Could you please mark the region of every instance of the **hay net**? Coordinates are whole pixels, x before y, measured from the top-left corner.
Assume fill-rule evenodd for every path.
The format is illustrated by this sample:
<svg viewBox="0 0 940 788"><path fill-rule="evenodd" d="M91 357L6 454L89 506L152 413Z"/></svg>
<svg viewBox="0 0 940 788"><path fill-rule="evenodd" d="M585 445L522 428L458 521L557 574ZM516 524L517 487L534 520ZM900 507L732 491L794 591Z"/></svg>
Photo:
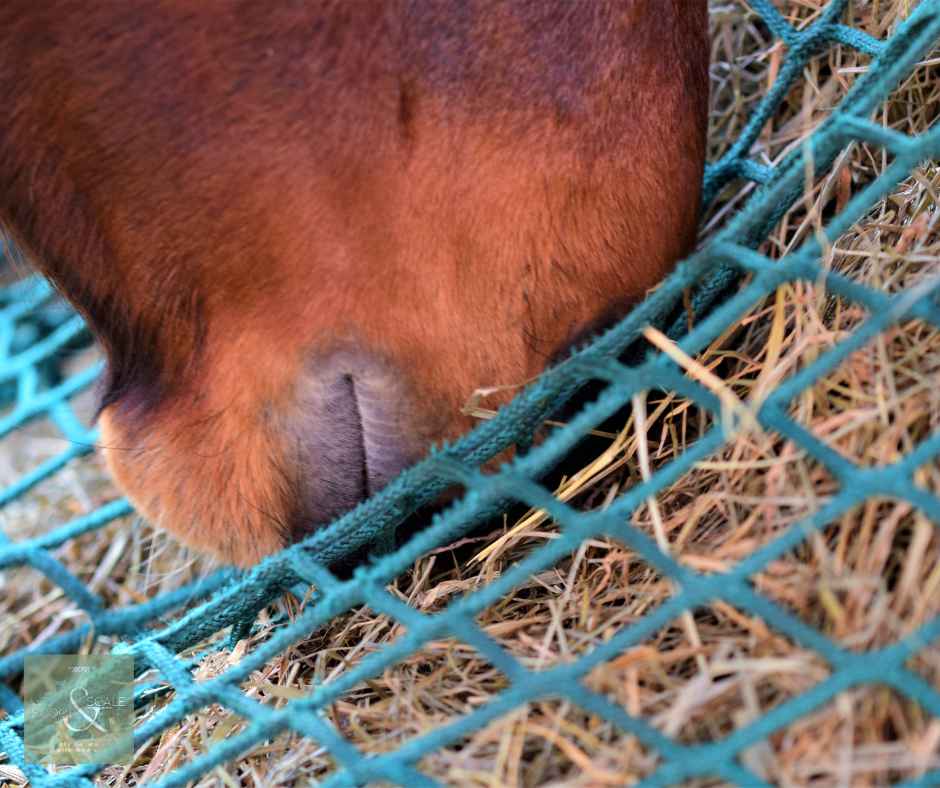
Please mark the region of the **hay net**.
<svg viewBox="0 0 940 788"><path fill-rule="evenodd" d="M71 653L94 636L121 636L126 640L113 651L135 655L136 672L160 680L137 691L137 704L143 708L164 686L173 688L169 702L136 729L137 748L209 704L229 709L247 724L154 784L181 787L287 729L309 737L327 750L336 767L324 782L330 785L362 785L375 781L410 786L438 784L416 766L425 757L464 739L514 708L545 698L561 698L631 735L658 757L644 784L668 786L706 775L737 785L767 784L741 757L745 750L855 685L883 683L940 718L940 695L907 662L940 635L940 618L933 618L899 641L878 650L850 651L759 591L753 576L861 502L876 496L905 502L940 524L940 501L918 481L917 472L940 455L940 434L933 433L896 462L861 468L792 416L790 403L857 350L902 321L917 319L940 329L939 277L895 293L858 283L828 267L834 241L926 160L940 156L940 126L920 136L907 136L868 119L940 37L940 0L924 0L885 43L839 24L847 0L834 0L810 26L798 31L766 0L750 2L787 50L770 93L752 113L734 145L705 172L705 197L710 202L736 178L759 184L742 209L620 324L551 371L458 443L441 448L353 512L245 574L223 570L152 599L109 607L52 552L132 511L127 501L115 501L31 540L12 542L0 534L0 570L29 565L65 592L85 613L85 622L36 646L0 657L0 680L14 679L22 672L24 653ZM684 613L718 600L759 617L772 629L820 656L830 670L827 679L785 701L718 741L694 746L683 744L583 682L592 668L617 658ZM630 523L637 509L756 424L786 438L831 474L837 489L818 510L721 572L693 568L671 556L668 544ZM668 599L570 659L534 671L501 647L476 621L478 615L533 577L572 555L587 538L612 537L673 584ZM0 292L0 394L7 412L0 421L0 438L33 419L47 418L71 444L0 492L0 507L8 507L90 450L97 432L82 425L69 403L101 373L97 365L69 375L53 362L61 349L81 340L81 320L60 308L43 284L31 280ZM435 640L454 638L472 647L506 678L494 699L384 752L363 754L331 720L329 706ZM837 301L858 304L868 316L838 343L808 360L796 374L747 404L687 360L706 348L762 299L797 281L820 282ZM556 497L540 482L586 434L651 391L677 393L707 415L707 429L688 449L592 511L582 511ZM518 503L548 513L556 532L482 585L430 615L391 593L387 585L429 551L446 546ZM329 620L363 604L403 626L403 636L368 655L337 679L277 706L263 704L240 689L252 673ZM775 166L748 158L755 141L814 53L837 44L874 56L870 69L809 139ZM814 225L799 245L775 260L755 251L813 178L827 171L842 152L858 142L883 151L892 164L854 195L836 216ZM258 613L290 589L306 601L251 652L213 676L197 682L176 655L227 629L231 646L250 634ZM23 705L12 688L0 682L0 704L10 715L0 723L0 749L34 786L90 785L102 767L86 764L54 772L24 762ZM569 423L492 474L481 473L480 466L510 446L530 447L538 427L590 380L605 386ZM397 548L395 526L455 483L467 490L462 498ZM326 567L370 544L374 555L343 580ZM914 781L925 786L940 782L938 770ZM696 317L690 329L683 298Z"/></svg>

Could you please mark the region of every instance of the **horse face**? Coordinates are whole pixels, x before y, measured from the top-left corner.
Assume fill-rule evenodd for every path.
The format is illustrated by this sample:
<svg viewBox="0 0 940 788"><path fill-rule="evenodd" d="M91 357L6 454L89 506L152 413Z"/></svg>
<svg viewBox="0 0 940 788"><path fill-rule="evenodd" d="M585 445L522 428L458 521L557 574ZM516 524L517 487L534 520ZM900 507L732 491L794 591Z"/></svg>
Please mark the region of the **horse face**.
<svg viewBox="0 0 940 788"><path fill-rule="evenodd" d="M473 425L460 409L474 389L523 382L535 376L592 327L622 317L695 242L707 116L707 21L705 0L518 1L302 3L236 3L204 9L171 0L134 3L8 0L0 11L0 104L8 115L0 131L0 222L87 319L107 354L108 370L102 396L102 442L116 480L143 514L193 545L245 566L303 536L360 502L444 439L454 440Z"/></svg>

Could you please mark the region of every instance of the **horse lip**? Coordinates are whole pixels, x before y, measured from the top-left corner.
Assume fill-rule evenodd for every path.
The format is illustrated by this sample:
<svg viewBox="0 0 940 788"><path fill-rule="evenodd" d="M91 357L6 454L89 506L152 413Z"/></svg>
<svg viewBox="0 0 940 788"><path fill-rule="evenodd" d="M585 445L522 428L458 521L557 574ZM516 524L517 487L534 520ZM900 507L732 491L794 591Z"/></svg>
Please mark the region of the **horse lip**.
<svg viewBox="0 0 940 788"><path fill-rule="evenodd" d="M357 457L361 470L360 495L360 501L364 500L373 492L370 488L370 479L369 460L366 448L366 438L361 409L356 388L355 378L351 375L345 375L342 382L348 386L348 396L352 402L352 406L355 411L355 419L351 422L357 443Z"/></svg>
<svg viewBox="0 0 940 788"><path fill-rule="evenodd" d="M295 508L289 537L296 542L353 508L381 489L404 469L421 458L428 448L424 443L416 443L410 415L410 397L396 372L365 354L344 352L312 360L301 382L299 407L290 427L295 448L293 460L298 481Z"/></svg>

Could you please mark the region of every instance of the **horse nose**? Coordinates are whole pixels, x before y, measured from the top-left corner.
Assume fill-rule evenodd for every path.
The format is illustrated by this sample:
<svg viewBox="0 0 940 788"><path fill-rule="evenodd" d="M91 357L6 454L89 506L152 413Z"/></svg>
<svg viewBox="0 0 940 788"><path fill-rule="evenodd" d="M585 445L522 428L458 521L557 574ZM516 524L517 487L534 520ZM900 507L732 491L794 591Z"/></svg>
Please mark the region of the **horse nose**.
<svg viewBox="0 0 940 788"><path fill-rule="evenodd" d="M301 383L298 412L291 431L295 446L296 510L292 519L291 538L296 542L349 510L383 488L403 470L421 458L430 444L418 436L411 413L410 398L399 374L366 356L344 352L312 363L310 372Z"/></svg>

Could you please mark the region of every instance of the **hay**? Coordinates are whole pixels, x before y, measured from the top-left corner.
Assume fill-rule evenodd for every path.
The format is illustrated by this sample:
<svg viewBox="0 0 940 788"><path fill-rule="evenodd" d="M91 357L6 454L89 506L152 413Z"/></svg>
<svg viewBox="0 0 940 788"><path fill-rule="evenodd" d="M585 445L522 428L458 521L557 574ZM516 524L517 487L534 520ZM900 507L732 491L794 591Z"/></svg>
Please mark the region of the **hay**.
<svg viewBox="0 0 940 788"><path fill-rule="evenodd" d="M683 743L715 741L830 676L825 661L728 604L718 603L688 613L587 677L586 684ZM753 578L760 591L848 649L865 649L894 642L940 611L940 525L898 502L871 499ZM722 572L825 504L838 487L828 472L791 443L752 424L635 514L633 520L683 563L703 572ZM823 442L863 466L892 462L937 428L940 417L940 333L914 319L873 340L793 401L790 414ZM477 617L482 629L531 670L570 660L671 597L674 585L619 543L607 539L585 541L569 559L537 576ZM746 765L772 783L820 786L887 785L940 766L940 722L886 687L857 688L746 751ZM520 707L462 742L426 758L418 768L445 784L467 786L625 785L635 783L657 767L657 754L606 722L561 701ZM828 294L812 281L781 286L693 361L701 379L707 370L731 407L751 407L853 330L866 316L861 306ZM504 676L466 643L438 641L345 696L328 710L334 726L365 753L385 752L484 703L508 683ZM932 166L920 170L829 250L828 264L858 281L894 293L940 273L940 170ZM713 419L681 396L653 393L635 401L633 412L600 458L564 483L558 494L586 510L606 506L617 494L688 448ZM118 523L76 540L56 553L111 606L150 596L206 571L205 565L136 520ZM776 76L784 51L743 2L712 2L712 159L725 150ZM423 557L390 588L399 598L429 614L443 609L449 600L480 587L555 533L546 516L532 511L493 535L474 537ZM364 607L333 620L256 673L242 688L253 697L277 707L320 683L334 682L367 654L402 636L403 628ZM764 163L776 163L822 121L866 68L869 58L837 46L813 59L755 147ZM891 162L880 152L855 144L807 189L804 201L787 214L761 250L775 259L797 244ZM197 787L302 785L329 775L335 764L320 744L288 732L199 779ZM205 708L141 748L134 766L106 769L98 783L123 787L160 777L239 729L244 722L225 708ZM0 649L15 648L74 626L82 613L37 574L25 568L6 576L0 613ZM113 496L96 458L75 464L72 481L48 481L4 529L17 539ZM885 105L876 120L906 133L923 132L940 112L940 57L934 52ZM182 655L204 679L236 661L305 603L289 595L262 615L257 631L229 653L216 638ZM860 0L853 4L851 24L877 37L889 33L911 8L908 0ZM723 192L704 218L702 239L710 237L755 187L737 182ZM823 0L789 0L776 5L800 27L815 19ZM940 650L931 646L911 661L912 668L940 689ZM916 483L940 493L940 466L923 467ZM0 458L0 470L28 448L31 438ZM113 643L103 637L86 644L93 651L107 651ZM0 777L16 781L13 767L0 766ZM159 712L153 703L140 719Z"/></svg>

